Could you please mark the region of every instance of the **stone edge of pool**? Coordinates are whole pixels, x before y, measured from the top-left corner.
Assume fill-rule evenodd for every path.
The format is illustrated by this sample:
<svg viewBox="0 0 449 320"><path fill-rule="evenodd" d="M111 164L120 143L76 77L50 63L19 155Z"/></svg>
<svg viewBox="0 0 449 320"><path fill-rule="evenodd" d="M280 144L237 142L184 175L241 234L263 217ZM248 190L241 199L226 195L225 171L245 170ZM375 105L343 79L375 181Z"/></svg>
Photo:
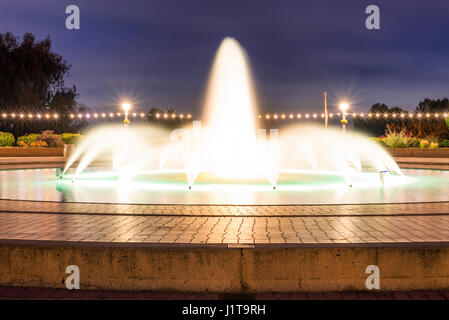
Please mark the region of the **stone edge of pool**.
<svg viewBox="0 0 449 320"><path fill-rule="evenodd" d="M368 265L377 265L380 269L380 281L381 291L444 289L449 288L449 246L435 247L307 247L230 248L200 248L190 247L174 248L156 247L152 248L66 245L62 246L43 244L26 245L0 243L0 286L64 288L67 265L75 265L80 268L81 289L166 291L183 292L277 292L366 290L365 281L368 276L365 272Z"/></svg>

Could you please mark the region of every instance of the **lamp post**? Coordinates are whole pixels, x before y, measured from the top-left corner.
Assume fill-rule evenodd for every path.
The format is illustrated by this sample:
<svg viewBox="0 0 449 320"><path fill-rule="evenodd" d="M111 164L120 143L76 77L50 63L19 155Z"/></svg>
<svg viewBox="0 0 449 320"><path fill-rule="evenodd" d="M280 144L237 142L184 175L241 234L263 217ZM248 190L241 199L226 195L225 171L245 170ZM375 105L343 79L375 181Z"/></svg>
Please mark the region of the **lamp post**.
<svg viewBox="0 0 449 320"><path fill-rule="evenodd" d="M132 106L128 103L124 103L122 104L122 108L124 111L125 117L124 122L124 126L128 126L130 122L128 119L128 113L131 107Z"/></svg>
<svg viewBox="0 0 449 320"><path fill-rule="evenodd" d="M325 129L327 129L328 123L328 118L327 101L327 94L326 92L322 93L324 94L324 100L325 116Z"/></svg>
<svg viewBox="0 0 449 320"><path fill-rule="evenodd" d="M341 119L343 133L345 133L346 129L346 124L349 122L346 119L346 111L348 110L349 106L349 104L345 102L342 102L340 105L340 109L342 113L342 121Z"/></svg>

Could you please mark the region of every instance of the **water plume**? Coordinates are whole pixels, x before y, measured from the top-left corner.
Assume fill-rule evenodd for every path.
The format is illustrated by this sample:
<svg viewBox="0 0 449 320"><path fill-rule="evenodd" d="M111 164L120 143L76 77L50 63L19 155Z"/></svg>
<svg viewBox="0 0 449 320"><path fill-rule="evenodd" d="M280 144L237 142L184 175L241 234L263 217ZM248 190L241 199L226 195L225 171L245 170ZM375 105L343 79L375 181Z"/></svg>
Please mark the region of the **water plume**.
<svg viewBox="0 0 449 320"><path fill-rule="evenodd" d="M366 172L378 173L383 171L402 176L402 172L395 162L383 148L363 135L348 131L344 134L340 129L330 128L325 130L323 126L293 125L280 131L256 128L257 99L247 54L234 38L225 38L217 50L212 67L205 97L203 122L195 121L186 128L180 128L170 132L150 125L142 126L133 125L126 127L115 125L98 127L89 133L67 162L63 175L77 162L77 167L72 179L77 180L86 168L100 159L126 184L133 177L151 172L152 176L160 173L159 178L169 180L178 179L180 174L184 174L183 178L189 189L197 182L213 184L222 183L240 183L249 185L262 182L274 188L280 183L304 185L304 179L314 179L319 182L323 175L343 177L346 184L352 186L353 177L361 177Z"/></svg>

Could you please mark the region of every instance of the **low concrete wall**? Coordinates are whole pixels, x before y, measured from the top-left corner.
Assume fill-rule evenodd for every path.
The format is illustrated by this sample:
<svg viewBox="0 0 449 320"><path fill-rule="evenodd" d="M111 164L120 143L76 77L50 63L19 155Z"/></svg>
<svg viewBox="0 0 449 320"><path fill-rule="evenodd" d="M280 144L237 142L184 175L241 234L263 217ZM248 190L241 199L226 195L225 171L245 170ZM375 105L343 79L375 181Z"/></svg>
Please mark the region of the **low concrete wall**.
<svg viewBox="0 0 449 320"><path fill-rule="evenodd" d="M386 150L394 157L418 157L439 158L449 158L449 148L426 149L418 148L387 148Z"/></svg>
<svg viewBox="0 0 449 320"><path fill-rule="evenodd" d="M337 291L348 290L366 290L365 281L368 276L365 272L367 265L377 265L380 269L380 290L408 290L449 288L449 248L424 248L420 247L406 248L393 247L387 248L309 248L287 247L253 249L231 248L146 248L55 246L40 246L4 244L0 246L0 285L11 286L28 286L64 288L66 266L74 264L80 268L81 288L86 289L170 291L245 292Z"/></svg>
<svg viewBox="0 0 449 320"><path fill-rule="evenodd" d="M33 148L11 147L0 147L0 157L62 157L64 148L52 148L48 147L44 148Z"/></svg>

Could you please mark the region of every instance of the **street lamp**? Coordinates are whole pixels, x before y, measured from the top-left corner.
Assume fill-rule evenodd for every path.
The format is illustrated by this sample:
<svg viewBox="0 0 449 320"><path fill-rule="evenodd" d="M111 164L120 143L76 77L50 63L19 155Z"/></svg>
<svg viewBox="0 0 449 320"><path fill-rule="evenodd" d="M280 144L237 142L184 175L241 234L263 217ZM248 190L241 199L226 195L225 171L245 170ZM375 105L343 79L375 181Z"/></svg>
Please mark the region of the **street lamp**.
<svg viewBox="0 0 449 320"><path fill-rule="evenodd" d="M349 104L345 102L342 102L339 107L342 113L342 119L341 121L342 125L342 129L344 133L346 130L346 124L349 122L346 119L346 111L348 110L349 106Z"/></svg>
<svg viewBox="0 0 449 320"><path fill-rule="evenodd" d="M122 103L122 108L124 111L125 117L124 122L124 126L128 126L130 122L128 119L128 113L131 107L132 106L128 103Z"/></svg>

